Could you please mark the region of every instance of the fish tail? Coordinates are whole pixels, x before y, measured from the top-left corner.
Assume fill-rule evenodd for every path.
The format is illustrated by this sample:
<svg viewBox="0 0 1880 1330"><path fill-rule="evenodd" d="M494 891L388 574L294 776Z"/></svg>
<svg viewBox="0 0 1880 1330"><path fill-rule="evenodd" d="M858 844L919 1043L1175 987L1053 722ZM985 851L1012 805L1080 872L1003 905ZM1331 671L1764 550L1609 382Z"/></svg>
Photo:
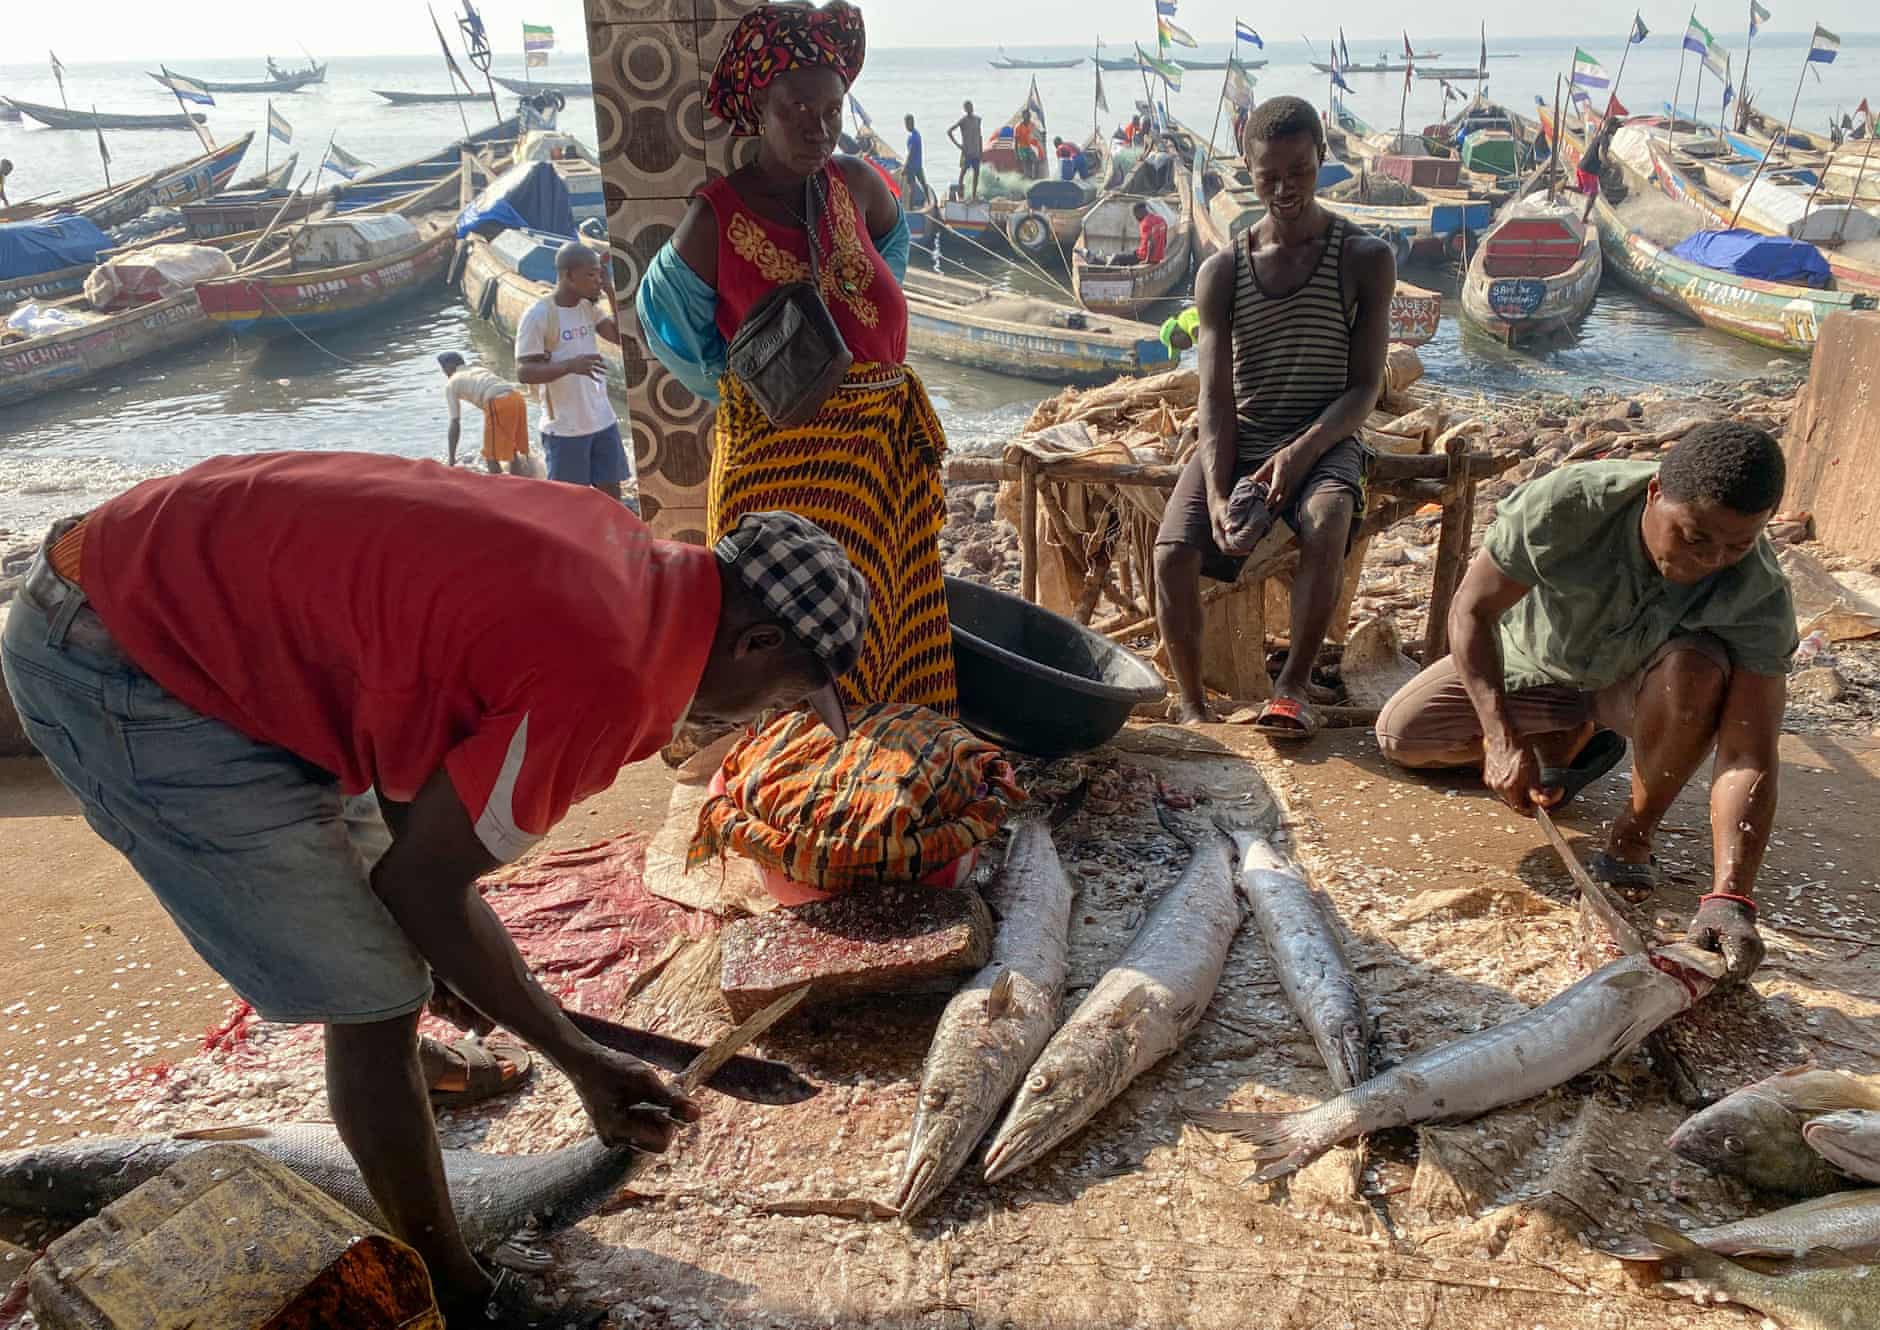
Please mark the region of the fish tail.
<svg viewBox="0 0 1880 1330"><path fill-rule="evenodd" d="M1248 1179L1267 1183L1289 1175L1323 1154L1336 1141L1326 1139L1316 1128L1316 1109L1282 1113L1244 1113L1190 1109L1187 1113L1189 1120L1205 1129L1224 1133L1255 1146L1254 1157L1264 1166Z"/></svg>

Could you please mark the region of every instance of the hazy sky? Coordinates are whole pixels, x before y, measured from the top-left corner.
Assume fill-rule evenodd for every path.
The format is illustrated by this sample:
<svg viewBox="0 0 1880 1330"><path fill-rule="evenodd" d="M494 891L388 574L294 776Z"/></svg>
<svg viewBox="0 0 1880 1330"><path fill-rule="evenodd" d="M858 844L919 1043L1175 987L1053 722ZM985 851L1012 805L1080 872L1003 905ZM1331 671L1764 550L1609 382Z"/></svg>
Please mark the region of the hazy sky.
<svg viewBox="0 0 1880 1330"><path fill-rule="evenodd" d="M322 55L426 52L434 42L421 0L321 0L305 5L260 4L252 0L197 0L181 9L140 0L99 0L77 7L36 0L0 0L5 41L0 61L7 64L38 58L50 47L69 64L84 60L163 60L185 67L189 58L297 53L297 42ZM1087 43L1100 33L1107 42L1121 43L1153 34L1153 0L1049 0L1022 6L1007 0L874 0L864 4L872 43L881 46L958 46ZM1315 42L1340 23L1353 38L1371 42L1400 28L1406 6L1381 0L1354 0L1334 6L1279 6L1252 0L1181 0L1177 21L1203 41L1227 41L1237 14L1274 39L1296 40L1308 24ZM1488 13L1491 45L1496 37L1572 35L1614 36L1628 27L1634 0L1604 0L1578 7L1538 4L1498 6L1432 0L1417 7L1411 37L1466 35ZM490 0L481 7L502 55L516 54L521 20L553 23L564 45L583 40L583 0ZM1870 0L1813 0L1808 10L1793 9L1787 0L1768 0L1774 31L1807 31L1818 21L1839 32L1874 28ZM1718 34L1742 35L1748 0L1699 0L1698 13ZM1658 0L1643 5L1646 22L1657 33L1680 28L1688 8ZM441 19L455 0L435 0Z"/></svg>

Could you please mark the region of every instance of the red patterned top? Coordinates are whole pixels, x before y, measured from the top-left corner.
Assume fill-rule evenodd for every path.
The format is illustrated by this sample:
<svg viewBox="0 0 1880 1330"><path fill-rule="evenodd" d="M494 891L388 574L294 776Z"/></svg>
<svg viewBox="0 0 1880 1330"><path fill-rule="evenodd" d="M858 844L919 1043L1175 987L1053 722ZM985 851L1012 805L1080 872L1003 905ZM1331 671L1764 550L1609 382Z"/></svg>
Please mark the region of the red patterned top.
<svg viewBox="0 0 1880 1330"><path fill-rule="evenodd" d="M838 167L832 163L824 168L826 212L821 218L818 254L821 292L855 361L905 364L909 313L903 291L873 244L860 206L855 202ZM719 226L716 324L728 343L752 307L779 285L809 279L807 237L800 228L779 226L751 211L728 178L717 178L699 192L713 208Z"/></svg>

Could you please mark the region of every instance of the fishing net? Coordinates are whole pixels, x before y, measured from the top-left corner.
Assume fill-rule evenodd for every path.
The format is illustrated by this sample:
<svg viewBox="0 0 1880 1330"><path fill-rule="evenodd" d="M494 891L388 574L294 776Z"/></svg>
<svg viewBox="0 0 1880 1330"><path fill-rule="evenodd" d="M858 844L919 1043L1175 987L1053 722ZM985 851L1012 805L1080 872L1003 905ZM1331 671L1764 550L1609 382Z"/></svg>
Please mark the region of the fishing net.
<svg viewBox="0 0 1880 1330"><path fill-rule="evenodd" d="M1361 203L1377 206L1406 206L1422 202L1422 196L1417 190L1393 177L1380 174L1367 173L1362 176L1351 178L1325 191L1325 196L1336 201Z"/></svg>
<svg viewBox="0 0 1880 1330"><path fill-rule="evenodd" d="M731 850L821 891L838 892L866 886L915 883L954 862L998 833L1009 805L1023 800L1001 751L940 714L914 705L885 703L870 706L852 721L850 739L841 742L809 712L787 714L731 750L722 767L723 792L705 802L687 861L690 868Z"/></svg>

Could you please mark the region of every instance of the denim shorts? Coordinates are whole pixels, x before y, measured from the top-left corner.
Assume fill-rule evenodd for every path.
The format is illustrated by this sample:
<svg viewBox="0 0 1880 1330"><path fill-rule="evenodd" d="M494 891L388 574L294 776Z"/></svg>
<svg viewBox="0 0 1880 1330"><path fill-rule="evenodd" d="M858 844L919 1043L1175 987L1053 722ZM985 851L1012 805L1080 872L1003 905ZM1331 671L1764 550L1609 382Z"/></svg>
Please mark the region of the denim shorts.
<svg viewBox="0 0 1880 1330"><path fill-rule="evenodd" d="M429 968L372 889L368 874L391 840L371 792L348 798L335 777L276 746L257 741L183 704L130 662L74 587L45 568L43 551L11 609L0 645L0 664L26 733L79 802L92 829L128 858L198 954L267 1020L294 1023L364 1023L406 1015L423 1006L430 993Z"/></svg>
<svg viewBox="0 0 1880 1330"><path fill-rule="evenodd" d="M550 480L583 485L619 484L624 486L635 477L625 449L620 429L617 423L591 434L569 437L545 432L542 439Z"/></svg>

